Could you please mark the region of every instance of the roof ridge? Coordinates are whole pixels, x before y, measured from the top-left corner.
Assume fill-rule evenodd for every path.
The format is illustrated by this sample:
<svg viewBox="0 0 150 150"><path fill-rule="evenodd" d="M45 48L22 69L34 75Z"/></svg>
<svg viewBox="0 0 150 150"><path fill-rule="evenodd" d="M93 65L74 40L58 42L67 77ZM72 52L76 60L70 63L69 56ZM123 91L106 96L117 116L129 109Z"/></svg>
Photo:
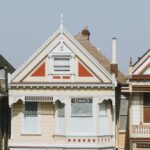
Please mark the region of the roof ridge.
<svg viewBox="0 0 150 150"><path fill-rule="evenodd" d="M82 33L80 32L74 36L77 40L90 54L102 65L103 65L104 68L110 73L111 73L111 69L110 67L111 63L110 60L105 56L107 55L104 55L101 51L96 48L97 47L93 45L95 44L90 43L92 42L90 41L83 36L82 37ZM126 77L118 68L118 81L122 83L125 83L126 79Z"/></svg>

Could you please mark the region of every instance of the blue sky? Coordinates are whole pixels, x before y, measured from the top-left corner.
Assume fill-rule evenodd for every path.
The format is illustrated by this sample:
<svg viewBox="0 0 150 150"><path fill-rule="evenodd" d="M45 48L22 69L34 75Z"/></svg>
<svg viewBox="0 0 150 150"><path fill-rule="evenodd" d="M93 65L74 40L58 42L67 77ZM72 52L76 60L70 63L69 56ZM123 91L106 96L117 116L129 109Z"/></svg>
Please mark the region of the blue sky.
<svg viewBox="0 0 150 150"><path fill-rule="evenodd" d="M123 1L119 0L73 0L12 0L14 1L8 0L4 1L0 0L0 53L12 63L12 65L16 68L24 62L42 43L58 29L60 20L60 14L63 13L64 17L64 25L67 30L73 35L74 35L82 30L83 26L87 25L91 33L90 40L96 47L100 48L103 53L111 60L111 41L112 37L117 37L118 46L117 47L118 54L117 54L119 66L124 73L128 74L128 67L129 57L133 57L134 62L140 56L142 56L150 47L150 11L149 13L150 0L127 0Z"/></svg>

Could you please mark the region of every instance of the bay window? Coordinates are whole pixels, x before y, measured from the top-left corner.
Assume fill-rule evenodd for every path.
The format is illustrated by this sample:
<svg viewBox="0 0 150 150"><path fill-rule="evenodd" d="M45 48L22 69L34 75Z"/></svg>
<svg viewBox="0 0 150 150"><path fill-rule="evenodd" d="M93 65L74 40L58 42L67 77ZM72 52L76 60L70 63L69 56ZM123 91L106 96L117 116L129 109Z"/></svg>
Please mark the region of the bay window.
<svg viewBox="0 0 150 150"><path fill-rule="evenodd" d="M91 98L75 98L71 99L71 116L70 121L71 119L70 124L70 133L76 135L74 134L79 135L88 135L93 134L94 130L93 113L93 107L92 105L93 103Z"/></svg>

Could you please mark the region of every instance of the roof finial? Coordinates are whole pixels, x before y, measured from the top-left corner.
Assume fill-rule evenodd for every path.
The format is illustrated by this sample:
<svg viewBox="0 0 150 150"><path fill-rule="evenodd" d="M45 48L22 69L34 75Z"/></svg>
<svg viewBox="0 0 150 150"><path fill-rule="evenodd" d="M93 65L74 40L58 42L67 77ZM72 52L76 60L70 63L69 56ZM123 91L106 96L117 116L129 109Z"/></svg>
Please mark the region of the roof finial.
<svg viewBox="0 0 150 150"><path fill-rule="evenodd" d="M60 29L63 29L63 14L61 14L60 17Z"/></svg>

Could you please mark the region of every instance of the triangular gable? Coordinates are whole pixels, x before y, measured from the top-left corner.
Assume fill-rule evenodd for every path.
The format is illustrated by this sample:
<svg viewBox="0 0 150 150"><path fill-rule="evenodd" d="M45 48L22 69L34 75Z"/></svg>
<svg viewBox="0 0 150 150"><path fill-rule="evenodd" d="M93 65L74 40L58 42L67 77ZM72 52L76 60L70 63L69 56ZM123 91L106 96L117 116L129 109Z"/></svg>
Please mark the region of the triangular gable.
<svg viewBox="0 0 150 150"><path fill-rule="evenodd" d="M45 42L32 56L18 69L12 74L10 78L11 82L15 82L28 81L24 78L28 75L32 76L33 77L37 75L37 74L42 75L46 74L47 75L49 74L48 70L51 70L48 68L52 68L48 65L50 65L49 59L51 56L51 54L58 53L59 53L60 49L59 47L62 45L59 45L63 43L65 49L66 51L67 49L67 53L72 53L85 63L86 61L86 64L90 70L92 70L96 76L100 78L103 82L104 83L111 83L112 81L112 77L110 73L104 69L104 67L95 60L94 57L89 54L84 47L81 46L64 28L63 33L60 29ZM31 74L31 70L36 67L39 63L40 62L44 60L45 61L45 65L37 67L37 70ZM82 65L83 66L78 66L83 69L84 67L84 73L86 69L86 74L90 75L88 76L92 75L90 71L88 70ZM44 70L44 66L46 70L44 74L44 72L40 73L39 72ZM68 76L64 76L63 78L69 78Z"/></svg>
<svg viewBox="0 0 150 150"><path fill-rule="evenodd" d="M82 64L79 62L78 65L78 76L81 77L93 77L92 73Z"/></svg>
<svg viewBox="0 0 150 150"><path fill-rule="evenodd" d="M34 77L44 77L45 75L45 62L41 64L33 71L33 72L31 76Z"/></svg>
<svg viewBox="0 0 150 150"><path fill-rule="evenodd" d="M150 64L147 69L146 68L145 72L142 73L145 75L150 75Z"/></svg>

